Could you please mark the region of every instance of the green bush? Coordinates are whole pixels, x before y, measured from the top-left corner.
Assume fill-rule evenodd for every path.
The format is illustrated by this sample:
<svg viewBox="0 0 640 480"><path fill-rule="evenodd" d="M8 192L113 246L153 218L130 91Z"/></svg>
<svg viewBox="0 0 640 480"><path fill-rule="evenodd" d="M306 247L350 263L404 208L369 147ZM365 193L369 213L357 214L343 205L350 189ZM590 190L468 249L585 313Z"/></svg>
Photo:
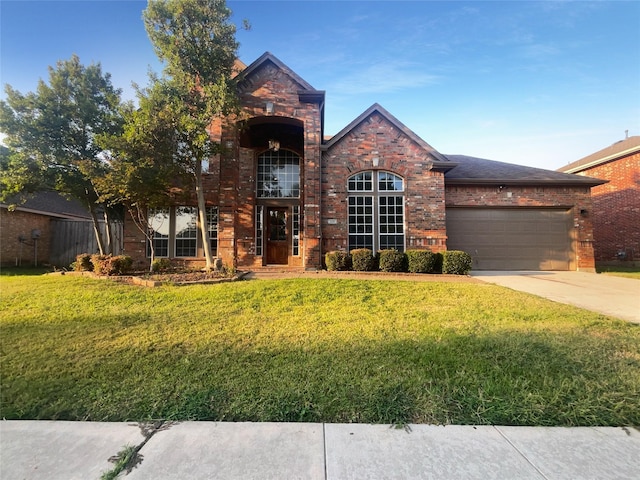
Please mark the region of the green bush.
<svg viewBox="0 0 640 480"><path fill-rule="evenodd" d="M355 249L350 252L351 260L352 270L357 271L372 271L376 269L376 264L375 257L372 250L364 248L359 249Z"/></svg>
<svg viewBox="0 0 640 480"><path fill-rule="evenodd" d="M412 273L437 273L437 258L435 254L428 250L409 250L406 251L408 271Z"/></svg>
<svg viewBox="0 0 640 480"><path fill-rule="evenodd" d="M169 259L167 258L157 258L152 261L151 268L152 272L156 273L168 271L171 267L171 263Z"/></svg>
<svg viewBox="0 0 640 480"><path fill-rule="evenodd" d="M456 250L452 250L443 252L443 265L442 269L443 273L448 274L464 275L468 274L471 269L472 263L472 258L468 253Z"/></svg>
<svg viewBox="0 0 640 480"><path fill-rule="evenodd" d="M76 261L72 264L75 271L93 271L93 265L91 261L91 255L86 253L76 255Z"/></svg>
<svg viewBox="0 0 640 480"><path fill-rule="evenodd" d="M327 270L332 271L342 271L349 270L351 262L351 259L348 253L344 251L330 251L325 256L325 262Z"/></svg>
<svg viewBox="0 0 640 480"><path fill-rule="evenodd" d="M434 271L433 273L442 274L443 272L443 254L440 252L436 252L438 253L434 253L435 260Z"/></svg>
<svg viewBox="0 0 640 480"><path fill-rule="evenodd" d="M382 250L378 252L379 262L379 270L385 272L407 272L407 258L404 253L393 249L388 250Z"/></svg>
<svg viewBox="0 0 640 480"><path fill-rule="evenodd" d="M99 275L121 275L131 271L133 264L131 257L125 255L117 256L95 254L91 256L91 262L93 266L93 271Z"/></svg>

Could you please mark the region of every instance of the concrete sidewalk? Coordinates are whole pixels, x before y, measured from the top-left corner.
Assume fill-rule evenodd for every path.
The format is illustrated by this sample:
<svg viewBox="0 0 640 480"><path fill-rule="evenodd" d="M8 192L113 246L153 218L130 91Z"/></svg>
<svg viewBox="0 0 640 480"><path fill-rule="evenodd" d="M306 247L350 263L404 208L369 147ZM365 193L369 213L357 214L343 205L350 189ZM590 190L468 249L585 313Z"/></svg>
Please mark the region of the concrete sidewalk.
<svg viewBox="0 0 640 480"><path fill-rule="evenodd" d="M138 448L135 467L117 477L134 480L145 479L327 479L483 479L592 479L605 480L638 479L640 470L640 431L633 428L596 427L592 428L410 425L404 430L383 425L344 424L183 422L171 424L157 424L32 421L1 421L0 426L0 476L3 480L26 479L98 479L115 465L109 461L127 445Z"/></svg>
<svg viewBox="0 0 640 480"><path fill-rule="evenodd" d="M507 287L512 289L537 295L557 302L564 303L636 323L640 323L640 280L586 272L566 271L471 271L473 278Z"/></svg>

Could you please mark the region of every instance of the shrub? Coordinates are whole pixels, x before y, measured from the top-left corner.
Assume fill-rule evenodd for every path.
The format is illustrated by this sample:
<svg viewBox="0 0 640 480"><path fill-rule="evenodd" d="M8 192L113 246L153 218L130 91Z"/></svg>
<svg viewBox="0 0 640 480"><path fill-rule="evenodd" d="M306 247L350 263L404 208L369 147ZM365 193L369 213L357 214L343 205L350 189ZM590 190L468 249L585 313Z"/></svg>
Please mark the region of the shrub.
<svg viewBox="0 0 640 480"><path fill-rule="evenodd" d="M171 263L169 259L167 258L157 258L155 259L154 259L151 265L151 271L155 273L163 272L168 271L171 267Z"/></svg>
<svg viewBox="0 0 640 480"><path fill-rule="evenodd" d="M405 272L407 269L407 259L405 254L393 249L383 250L378 252L379 260L379 270L385 272Z"/></svg>
<svg viewBox="0 0 640 480"><path fill-rule="evenodd" d="M327 270L332 271L342 271L350 269L350 257L348 253L343 251L330 251L325 256L325 261Z"/></svg>
<svg viewBox="0 0 640 480"><path fill-rule="evenodd" d="M120 275L131 271L133 264L131 257L125 255L117 256L96 254L91 256L91 262L93 266L93 271L99 275Z"/></svg>
<svg viewBox="0 0 640 480"><path fill-rule="evenodd" d="M72 264L75 271L93 271L93 265L91 261L91 255L86 253L76 255L76 261Z"/></svg>
<svg viewBox="0 0 640 480"><path fill-rule="evenodd" d="M372 250L364 248L360 249L355 249L350 252L352 269L355 271L372 271L376 269L375 257Z"/></svg>
<svg viewBox="0 0 640 480"><path fill-rule="evenodd" d="M410 273L437 273L437 259L436 254L428 250L409 250L406 252L407 260L407 268Z"/></svg>
<svg viewBox="0 0 640 480"><path fill-rule="evenodd" d="M438 253L434 253L435 262L434 265L434 269L433 273L442 274L443 272L443 254L440 252L436 252Z"/></svg>
<svg viewBox="0 0 640 480"><path fill-rule="evenodd" d="M442 269L443 273L448 274L467 275L471 269L472 263L472 257L466 252L455 250L443 252L443 265Z"/></svg>

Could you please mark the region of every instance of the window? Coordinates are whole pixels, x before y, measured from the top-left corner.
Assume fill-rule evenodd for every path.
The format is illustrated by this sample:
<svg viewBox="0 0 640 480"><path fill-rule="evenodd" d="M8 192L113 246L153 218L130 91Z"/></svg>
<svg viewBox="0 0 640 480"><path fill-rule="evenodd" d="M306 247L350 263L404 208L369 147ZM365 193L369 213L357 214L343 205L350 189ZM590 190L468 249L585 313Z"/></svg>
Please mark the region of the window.
<svg viewBox="0 0 640 480"><path fill-rule="evenodd" d="M348 180L348 219L349 251L358 248L367 248L375 251L385 249L395 249L399 251L404 251L405 244L404 225L404 196L396 193L405 191L403 178L390 172L378 171L365 171L351 176Z"/></svg>
<svg viewBox="0 0 640 480"><path fill-rule="evenodd" d="M298 155L291 151L285 150L274 151L270 150L259 155L258 160L257 185L257 196L260 198L298 198L300 195L300 168Z"/></svg>
<svg viewBox="0 0 640 480"><path fill-rule="evenodd" d="M256 243L255 252L256 256L263 256L263 215L264 207L259 205L260 206L256 206L256 215L255 219L256 225L255 224L256 230Z"/></svg>
<svg viewBox="0 0 640 480"><path fill-rule="evenodd" d="M211 252L212 256L217 256L218 238L218 207L207 207L206 209L207 229L208 233Z"/></svg>
<svg viewBox="0 0 640 480"><path fill-rule="evenodd" d="M175 257L195 257L197 244L198 233L197 226L197 209L194 207L176 207L175 218Z"/></svg>
<svg viewBox="0 0 640 480"><path fill-rule="evenodd" d="M150 210L148 216L149 229L154 251L155 257L191 257L204 256L204 249L202 245L202 237L197 220L198 211L196 207L188 206L178 206L176 207ZM206 227L208 232L212 255L217 256L218 236L218 207L206 207ZM147 241L147 256L151 257L151 250Z"/></svg>
<svg viewBox="0 0 640 480"><path fill-rule="evenodd" d="M168 255L170 226L169 209L151 209L148 215L149 234L153 245L153 252L155 257L168 257ZM148 241L147 244L147 256L151 257L151 249Z"/></svg>
<svg viewBox="0 0 640 480"><path fill-rule="evenodd" d="M292 207L292 254L292 256L299 256L299 248L300 226L300 206L296 205Z"/></svg>

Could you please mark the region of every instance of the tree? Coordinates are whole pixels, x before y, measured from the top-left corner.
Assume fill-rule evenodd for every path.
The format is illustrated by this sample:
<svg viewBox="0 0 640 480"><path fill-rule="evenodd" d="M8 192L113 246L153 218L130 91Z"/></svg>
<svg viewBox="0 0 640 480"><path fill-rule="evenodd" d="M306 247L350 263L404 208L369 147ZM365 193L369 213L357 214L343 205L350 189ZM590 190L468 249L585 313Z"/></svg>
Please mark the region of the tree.
<svg viewBox="0 0 640 480"><path fill-rule="evenodd" d="M24 200L30 194L43 190L55 190L65 196L77 198L86 204L92 217L100 253L104 254L110 246L110 236L107 231L107 242L103 239L97 219L99 193L96 189L95 180L105 173L106 166L101 159L101 149L95 141L96 134L115 133L121 128L121 118L118 112L121 92L112 86L109 74L103 74L99 63L84 67L76 55L69 60L58 62L56 68L49 67L49 83L39 80L36 92L30 92L24 95L6 84L6 100L0 102L0 131L6 135L5 142L8 148L2 155L2 170L0 174L0 199L5 200L18 193ZM104 210L107 229L109 224L108 211Z"/></svg>
<svg viewBox="0 0 640 480"><path fill-rule="evenodd" d="M112 135L104 134L97 137L97 141L105 150L104 160L109 166L107 173L97 180L98 189L102 192L100 200L110 205L122 205L127 210L136 226L143 234L147 240L151 258L150 268L152 268L155 256L152 227L149 222L149 213L187 195L185 184L190 191L191 177L180 162L181 157L176 153L175 147L180 141L173 110L168 103L172 95L165 91L166 85L152 77L151 87L137 91L138 101L138 109L129 104L122 105L123 129L121 134Z"/></svg>
<svg viewBox="0 0 640 480"><path fill-rule="evenodd" d="M202 185L202 167L203 161L220 152L221 148L210 136L207 130L214 118L225 116L238 110L237 93L232 79L234 65L237 55L238 44L235 38L236 27L228 21L231 13L223 0L150 0L143 16L146 29L158 57L165 62L164 78L160 80L164 90L169 96L167 106L172 112L177 134L173 149L185 171L193 176L198 208L198 226L201 233L207 269L214 268L206 224L205 200Z"/></svg>

